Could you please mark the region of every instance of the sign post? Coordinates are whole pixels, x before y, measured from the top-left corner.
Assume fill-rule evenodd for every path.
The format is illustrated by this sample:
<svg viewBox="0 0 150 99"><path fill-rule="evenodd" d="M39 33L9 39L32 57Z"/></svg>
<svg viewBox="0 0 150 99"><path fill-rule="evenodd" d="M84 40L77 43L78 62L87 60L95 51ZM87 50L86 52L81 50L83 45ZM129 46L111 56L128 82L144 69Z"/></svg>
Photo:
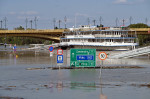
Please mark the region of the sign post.
<svg viewBox="0 0 150 99"><path fill-rule="evenodd" d="M50 57L54 56L53 55L53 50L54 50L53 46L50 46L49 49L50 53Z"/></svg>
<svg viewBox="0 0 150 99"><path fill-rule="evenodd" d="M60 68L60 64L64 63L63 62L63 50L62 49L58 49L57 52L57 62L59 65L59 70Z"/></svg>
<svg viewBox="0 0 150 99"><path fill-rule="evenodd" d="M52 61L51 57L53 56L53 50L54 50L53 46L51 46L49 47L50 55L50 61L51 65L52 65ZM54 66L52 66L52 67L53 67Z"/></svg>
<svg viewBox="0 0 150 99"><path fill-rule="evenodd" d="M102 62L100 70L100 82L101 88L100 86L101 90L100 99L107 99L107 96L104 95L102 91L102 71L103 61L107 58L107 54L104 52L100 52L98 56L101 61L102 59Z"/></svg>

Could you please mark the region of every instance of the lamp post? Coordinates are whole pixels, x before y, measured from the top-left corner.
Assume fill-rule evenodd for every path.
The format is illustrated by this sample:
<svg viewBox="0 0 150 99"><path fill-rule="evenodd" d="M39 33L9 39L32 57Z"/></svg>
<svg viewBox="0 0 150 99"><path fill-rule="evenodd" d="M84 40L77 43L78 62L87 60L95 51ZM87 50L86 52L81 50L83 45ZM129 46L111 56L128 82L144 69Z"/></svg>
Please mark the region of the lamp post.
<svg viewBox="0 0 150 99"><path fill-rule="evenodd" d="M30 20L31 26L31 30L32 28L32 22L34 21Z"/></svg>
<svg viewBox="0 0 150 99"><path fill-rule="evenodd" d="M1 21L1 28L2 30L2 25L3 21L1 19L0 23Z"/></svg>
<svg viewBox="0 0 150 99"><path fill-rule="evenodd" d="M116 23L116 27L118 27L118 19L117 17L115 21Z"/></svg>
<svg viewBox="0 0 150 99"><path fill-rule="evenodd" d="M93 22L95 27L96 20L94 18Z"/></svg>
<svg viewBox="0 0 150 99"><path fill-rule="evenodd" d="M54 30L55 28L56 19L54 17L53 21L54 25Z"/></svg>
<svg viewBox="0 0 150 99"><path fill-rule="evenodd" d="M27 17L25 21L26 23L26 29L27 31L27 26L28 20Z"/></svg>
<svg viewBox="0 0 150 99"><path fill-rule="evenodd" d="M8 21L6 17L4 18L5 26L5 31L7 27L7 23L6 22Z"/></svg>
<svg viewBox="0 0 150 99"><path fill-rule="evenodd" d="M35 24L35 29L37 29L37 22L38 20L36 16L34 20Z"/></svg>
<svg viewBox="0 0 150 99"><path fill-rule="evenodd" d="M65 28L66 30L66 26L67 18L66 15L64 19L65 23Z"/></svg>
<svg viewBox="0 0 150 99"><path fill-rule="evenodd" d="M61 20L58 20L59 26L59 30L60 28L60 26Z"/></svg>
<svg viewBox="0 0 150 99"><path fill-rule="evenodd" d="M90 25L90 18L88 18L87 21L88 21L88 25Z"/></svg>
<svg viewBox="0 0 150 99"><path fill-rule="evenodd" d="M131 15L129 19L130 21L130 26L132 23L133 17L132 19Z"/></svg>
<svg viewBox="0 0 150 99"><path fill-rule="evenodd" d="M103 20L101 16L100 17L99 22L100 20L100 27L102 24L102 20Z"/></svg>

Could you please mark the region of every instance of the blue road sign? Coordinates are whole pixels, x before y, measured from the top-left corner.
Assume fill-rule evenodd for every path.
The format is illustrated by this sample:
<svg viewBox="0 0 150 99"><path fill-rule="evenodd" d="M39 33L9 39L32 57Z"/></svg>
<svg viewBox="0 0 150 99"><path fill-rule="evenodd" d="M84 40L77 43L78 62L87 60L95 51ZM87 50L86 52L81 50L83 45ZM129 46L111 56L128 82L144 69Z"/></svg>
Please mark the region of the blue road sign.
<svg viewBox="0 0 150 99"><path fill-rule="evenodd" d="M53 46L50 46L49 49L50 52L53 52L54 49Z"/></svg>
<svg viewBox="0 0 150 99"><path fill-rule="evenodd" d="M63 55L57 55L57 63L63 63Z"/></svg>
<svg viewBox="0 0 150 99"><path fill-rule="evenodd" d="M94 55L77 55L77 60L94 60Z"/></svg>

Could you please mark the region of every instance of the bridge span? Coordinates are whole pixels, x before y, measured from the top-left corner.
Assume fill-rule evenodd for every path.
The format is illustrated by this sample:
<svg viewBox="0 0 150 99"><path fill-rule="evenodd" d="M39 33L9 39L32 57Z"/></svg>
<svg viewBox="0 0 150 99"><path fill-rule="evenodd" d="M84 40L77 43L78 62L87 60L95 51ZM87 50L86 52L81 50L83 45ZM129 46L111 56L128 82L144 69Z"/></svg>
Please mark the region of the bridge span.
<svg viewBox="0 0 150 99"><path fill-rule="evenodd" d="M42 38L55 41L55 42L59 42L60 41L60 37L65 30L66 29L47 29L43 30L0 30L0 37L16 36L23 37L33 37ZM130 30L132 30L136 31L137 35L150 35L150 28L130 28Z"/></svg>
<svg viewBox="0 0 150 99"><path fill-rule="evenodd" d="M60 41L60 37L64 31L64 29L52 29L48 30L0 30L0 37L16 36L21 37L34 37L47 39L52 40L58 42L56 41Z"/></svg>
<svg viewBox="0 0 150 99"><path fill-rule="evenodd" d="M133 30L137 32L137 35L150 35L150 28L130 28L130 30Z"/></svg>

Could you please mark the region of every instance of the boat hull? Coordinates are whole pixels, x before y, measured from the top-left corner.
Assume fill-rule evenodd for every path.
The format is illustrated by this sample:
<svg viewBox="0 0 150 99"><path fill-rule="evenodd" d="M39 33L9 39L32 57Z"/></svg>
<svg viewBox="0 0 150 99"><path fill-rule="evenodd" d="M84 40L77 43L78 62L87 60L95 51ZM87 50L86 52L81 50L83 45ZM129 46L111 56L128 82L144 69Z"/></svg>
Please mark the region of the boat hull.
<svg viewBox="0 0 150 99"><path fill-rule="evenodd" d="M77 45L73 45L75 46L72 45L70 46L59 46L63 49L68 49L73 48L86 49L93 49L107 51L112 51L116 50L121 51L130 50L134 48L131 46L91 46L83 45L85 46Z"/></svg>

